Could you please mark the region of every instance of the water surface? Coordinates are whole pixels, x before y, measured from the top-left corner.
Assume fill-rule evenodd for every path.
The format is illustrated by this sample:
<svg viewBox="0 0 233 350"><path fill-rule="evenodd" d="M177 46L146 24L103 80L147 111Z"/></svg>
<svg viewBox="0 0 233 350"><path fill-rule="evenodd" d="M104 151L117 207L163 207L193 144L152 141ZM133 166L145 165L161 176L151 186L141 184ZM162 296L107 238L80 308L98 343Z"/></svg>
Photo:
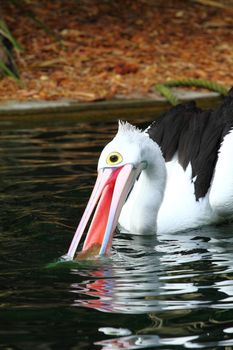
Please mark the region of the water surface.
<svg viewBox="0 0 233 350"><path fill-rule="evenodd" d="M85 349L144 349L219 348L230 349L233 345L233 224L208 227L177 234L143 238L119 234L115 236L110 256L99 261L46 268L47 264L54 261L66 252L95 180L98 155L102 147L116 131L116 122L81 123L67 120L67 122L26 124L0 123L0 174L1 188L0 201L1 205L0 236L0 349L16 350Z"/></svg>

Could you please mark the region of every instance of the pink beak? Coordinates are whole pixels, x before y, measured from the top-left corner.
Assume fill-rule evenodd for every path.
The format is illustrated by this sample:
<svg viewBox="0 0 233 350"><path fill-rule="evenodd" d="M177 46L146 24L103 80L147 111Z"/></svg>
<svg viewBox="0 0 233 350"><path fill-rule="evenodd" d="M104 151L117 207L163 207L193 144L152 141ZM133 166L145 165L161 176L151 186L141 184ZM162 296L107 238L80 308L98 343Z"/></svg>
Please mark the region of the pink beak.
<svg viewBox="0 0 233 350"><path fill-rule="evenodd" d="M86 251L92 246L97 244L100 245L99 255L106 255L111 246L113 235L117 225L121 210L129 193L133 186L135 181L140 173L145 167L145 163L143 162L135 169L132 164L126 164L120 167L112 167L100 169L95 185L88 203L71 243L67 255L63 257L68 260L73 259L78 246L85 229L94 210L96 208L87 234L83 246L82 251Z"/></svg>

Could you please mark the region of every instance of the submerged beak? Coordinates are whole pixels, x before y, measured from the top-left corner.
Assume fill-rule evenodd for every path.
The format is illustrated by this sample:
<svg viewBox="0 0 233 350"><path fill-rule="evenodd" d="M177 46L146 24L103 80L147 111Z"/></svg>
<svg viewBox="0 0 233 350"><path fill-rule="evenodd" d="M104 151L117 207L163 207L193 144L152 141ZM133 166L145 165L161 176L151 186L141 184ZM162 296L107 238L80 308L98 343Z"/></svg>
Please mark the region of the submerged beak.
<svg viewBox="0 0 233 350"><path fill-rule="evenodd" d="M108 168L100 169L95 185L88 203L74 236L65 259L73 259L77 248L85 229L92 214L96 208L84 243L82 251L86 251L93 246L100 246L99 255L105 255L111 247L113 234L117 225L121 210L129 193L133 186L135 181L141 172L145 167L145 162L141 162L136 169L132 164L128 164L115 168Z"/></svg>

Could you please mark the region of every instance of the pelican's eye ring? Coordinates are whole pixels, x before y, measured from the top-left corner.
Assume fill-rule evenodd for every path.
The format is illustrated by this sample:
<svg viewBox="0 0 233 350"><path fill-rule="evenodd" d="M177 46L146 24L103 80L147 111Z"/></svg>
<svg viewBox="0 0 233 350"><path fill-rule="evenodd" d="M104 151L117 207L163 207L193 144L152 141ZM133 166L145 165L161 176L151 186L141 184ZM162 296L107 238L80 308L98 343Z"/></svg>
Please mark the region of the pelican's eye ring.
<svg viewBox="0 0 233 350"><path fill-rule="evenodd" d="M108 165L117 165L123 161L123 158L121 154L117 152L112 152L107 156L107 160L106 161Z"/></svg>

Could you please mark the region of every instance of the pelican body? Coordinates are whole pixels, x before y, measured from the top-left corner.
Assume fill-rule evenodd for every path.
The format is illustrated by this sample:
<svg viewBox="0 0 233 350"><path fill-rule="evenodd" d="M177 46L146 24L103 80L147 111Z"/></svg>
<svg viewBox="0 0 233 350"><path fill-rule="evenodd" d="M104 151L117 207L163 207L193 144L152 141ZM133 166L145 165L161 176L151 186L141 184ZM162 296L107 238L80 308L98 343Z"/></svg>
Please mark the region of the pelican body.
<svg viewBox="0 0 233 350"><path fill-rule="evenodd" d="M145 130L140 130L128 123L119 122L118 132L112 141L107 144L101 153L98 164L98 177L88 204L76 232L66 257L73 260L78 245L92 214L95 210L83 247L83 252L89 249L94 245L99 245L99 255L105 255L110 248L113 235L117 225L119 230L126 233L147 235L169 233L233 219L233 88L228 95L216 110L203 110L197 107L194 102L178 105L160 117Z"/></svg>

